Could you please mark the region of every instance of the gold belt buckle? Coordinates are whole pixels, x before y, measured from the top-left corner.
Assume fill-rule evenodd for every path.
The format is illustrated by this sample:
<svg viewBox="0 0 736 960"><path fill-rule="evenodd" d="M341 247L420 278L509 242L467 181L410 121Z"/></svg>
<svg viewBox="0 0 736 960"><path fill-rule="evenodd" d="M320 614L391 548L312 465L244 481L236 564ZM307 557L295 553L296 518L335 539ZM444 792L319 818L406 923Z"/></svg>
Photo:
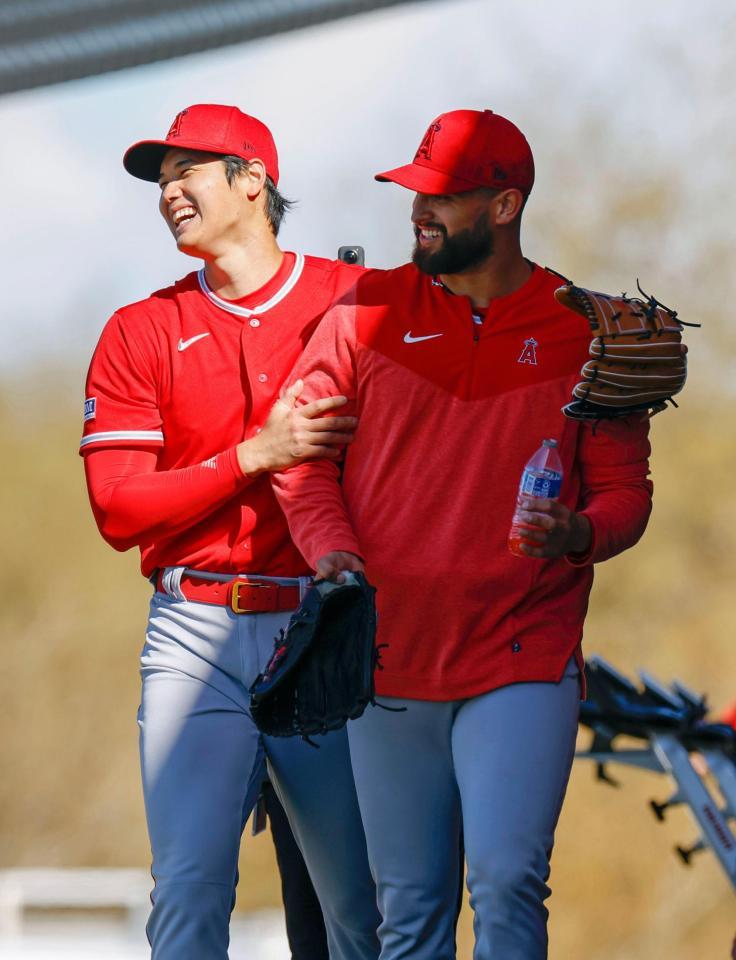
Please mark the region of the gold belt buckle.
<svg viewBox="0 0 736 960"><path fill-rule="evenodd" d="M254 582L239 580L235 580L232 585L230 605L234 613L239 614L257 613L263 611L240 606L240 588L244 586L252 588L268 588L272 586L271 584Z"/></svg>

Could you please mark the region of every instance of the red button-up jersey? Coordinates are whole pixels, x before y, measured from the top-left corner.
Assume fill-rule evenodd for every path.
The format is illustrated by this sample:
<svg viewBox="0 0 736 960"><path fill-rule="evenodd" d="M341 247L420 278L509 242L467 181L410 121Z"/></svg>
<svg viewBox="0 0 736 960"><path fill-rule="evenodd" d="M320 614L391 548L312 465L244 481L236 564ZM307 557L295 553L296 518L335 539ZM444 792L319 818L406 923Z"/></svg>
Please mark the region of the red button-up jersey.
<svg viewBox="0 0 736 960"><path fill-rule="evenodd" d="M203 270L116 312L104 328L89 370L86 392L84 432L80 447L82 455L118 448L146 449L158 453L156 471L181 471L182 482L201 487L211 512L197 504L197 515L166 529L165 524L140 543L143 573L147 576L157 567L180 565L213 571L295 576L308 572L303 559L292 543L266 474L250 479L241 474L235 454L236 444L253 436L264 423L284 381L329 305L353 283L360 271L342 263L287 253L274 277L259 290L236 302L222 300L208 288Z"/></svg>
<svg viewBox="0 0 736 960"><path fill-rule="evenodd" d="M375 684L382 695L438 700L469 697L514 681L559 680L569 659L579 646L593 575L592 565L632 545L644 530L650 509L648 422L635 418L592 426L568 419L561 413L587 357L591 336L587 321L559 305L552 295L561 278L537 266L521 289L492 301L482 323L474 320L469 299L451 293L410 264L396 270L366 272L344 300L328 312L293 373L306 381L301 401L336 392L349 397L360 424L347 454L340 484L335 463L309 461L274 477L296 543L312 565L329 552L343 550L361 555L377 592L379 642L387 644ZM594 539L586 558L543 560L511 556L506 542L522 468L545 438L557 438L564 471L561 502L589 518Z"/></svg>

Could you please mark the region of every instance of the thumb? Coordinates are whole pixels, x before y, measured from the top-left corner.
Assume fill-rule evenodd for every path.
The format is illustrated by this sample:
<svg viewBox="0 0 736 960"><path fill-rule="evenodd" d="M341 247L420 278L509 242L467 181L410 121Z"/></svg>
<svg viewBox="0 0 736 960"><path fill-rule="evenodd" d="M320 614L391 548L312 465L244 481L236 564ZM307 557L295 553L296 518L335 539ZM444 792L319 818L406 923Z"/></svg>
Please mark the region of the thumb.
<svg viewBox="0 0 736 960"><path fill-rule="evenodd" d="M340 573L339 568L335 562L333 554L329 554L317 560L316 569L316 581L325 580L333 582L343 582Z"/></svg>
<svg viewBox="0 0 736 960"><path fill-rule="evenodd" d="M280 398L281 402L290 407L294 407L296 399L301 395L304 385L303 379L298 379L290 386L287 389Z"/></svg>

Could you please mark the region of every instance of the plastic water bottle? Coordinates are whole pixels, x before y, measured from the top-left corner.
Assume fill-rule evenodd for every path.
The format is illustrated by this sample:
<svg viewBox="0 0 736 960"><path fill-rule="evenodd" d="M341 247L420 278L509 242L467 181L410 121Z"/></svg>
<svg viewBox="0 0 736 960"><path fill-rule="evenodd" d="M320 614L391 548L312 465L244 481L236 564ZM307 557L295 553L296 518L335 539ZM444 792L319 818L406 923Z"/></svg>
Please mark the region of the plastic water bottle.
<svg viewBox="0 0 736 960"><path fill-rule="evenodd" d="M520 514L523 510L521 506L524 499L531 497L555 500L559 498L563 476L563 470L556 439L545 439L540 447L526 464L520 480L515 511L512 520L508 538L508 548L512 554L522 557L528 556L521 551L521 543L537 546L536 542L524 538L524 531L530 527L521 521Z"/></svg>

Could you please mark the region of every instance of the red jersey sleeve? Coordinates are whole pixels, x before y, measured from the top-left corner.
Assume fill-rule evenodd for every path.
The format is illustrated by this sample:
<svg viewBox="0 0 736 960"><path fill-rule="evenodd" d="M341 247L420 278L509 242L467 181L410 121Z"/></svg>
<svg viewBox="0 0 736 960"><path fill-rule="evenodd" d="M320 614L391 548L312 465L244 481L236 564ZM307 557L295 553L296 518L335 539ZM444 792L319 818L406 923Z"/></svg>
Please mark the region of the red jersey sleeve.
<svg viewBox="0 0 736 960"><path fill-rule="evenodd" d="M162 421L158 406L157 374L154 350L145 341L138 328L124 321L120 314L114 314L104 329L92 359L86 383L83 436L80 445L80 454L103 447L130 446L156 449L164 445Z"/></svg>
<svg viewBox="0 0 736 960"><path fill-rule="evenodd" d="M360 548L348 515L341 490L339 465L333 461L323 459L305 462L272 476L272 483L278 500L286 516L293 541L313 569L320 558L331 551L344 551L360 555ZM289 385L302 378L304 387L298 403L303 404L324 397L342 395L347 396L348 404L336 411L336 415L352 415L356 413L357 400L355 307L349 295L326 313L289 379Z"/></svg>
<svg viewBox="0 0 736 960"><path fill-rule="evenodd" d="M171 470L158 470L158 461L165 442L159 405L159 375L156 342L146 325L116 313L105 326L91 363L87 381L83 437L79 452L84 455L88 492L97 524L104 538L117 549L123 550L174 534L197 524L252 481L240 469L234 447L203 462Z"/></svg>
<svg viewBox="0 0 736 960"><path fill-rule="evenodd" d="M568 555L568 561L574 565L584 565L603 561L633 546L643 534L650 516L653 485L648 479L650 447L648 436L649 424L647 419L626 418L617 420L602 421L594 425L584 422L581 426L578 442L577 459L581 472L581 490L579 510L591 523L592 542L584 555Z"/></svg>
<svg viewBox="0 0 736 960"><path fill-rule="evenodd" d="M185 468L156 472L156 453L140 449L95 449L85 456L85 470L90 501L99 530L106 541L121 551L163 536L169 536L200 522L250 482L240 469L234 448L204 462Z"/></svg>

